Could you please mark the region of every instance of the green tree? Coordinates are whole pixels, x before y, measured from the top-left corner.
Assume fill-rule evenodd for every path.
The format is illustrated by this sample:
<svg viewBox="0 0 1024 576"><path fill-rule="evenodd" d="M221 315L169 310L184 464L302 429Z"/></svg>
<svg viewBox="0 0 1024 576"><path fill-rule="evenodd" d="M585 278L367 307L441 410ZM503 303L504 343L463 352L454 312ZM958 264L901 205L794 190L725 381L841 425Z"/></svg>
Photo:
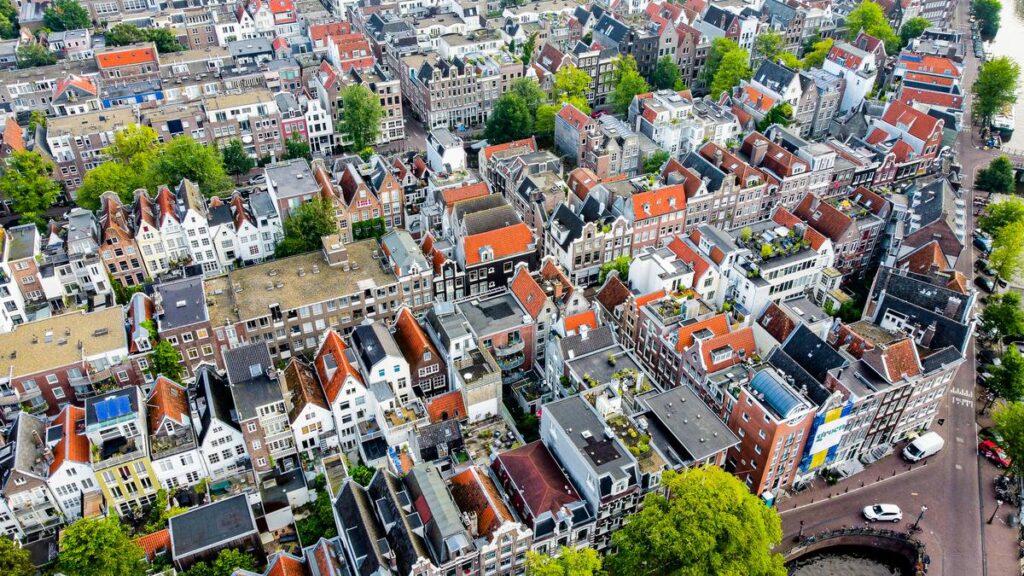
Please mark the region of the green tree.
<svg viewBox="0 0 1024 576"><path fill-rule="evenodd" d="M61 186L51 177L55 166L35 151L15 151L8 159L6 165L0 166L0 197L10 202L13 212L20 215L23 222L32 222L41 228L47 223L46 210L53 205L61 192Z"/></svg>
<svg viewBox="0 0 1024 576"><path fill-rule="evenodd" d="M104 33L104 38L107 46L122 46L145 41L145 37L140 28L132 24L124 23L120 23L113 26Z"/></svg>
<svg viewBox="0 0 1024 576"><path fill-rule="evenodd" d="M284 237L277 247L276 256L283 257L321 249L321 237L337 233L337 222L335 217L333 204L319 196L291 211L288 218L284 222Z"/></svg>
<svg viewBox="0 0 1024 576"><path fill-rule="evenodd" d="M771 244L765 243L761 245L760 252L762 259L767 259L773 256L774 252L774 249Z"/></svg>
<svg viewBox="0 0 1024 576"><path fill-rule="evenodd" d="M15 544L12 539L4 536L0 536L0 574L7 576L34 576L36 571L30 557L29 551Z"/></svg>
<svg viewBox="0 0 1024 576"><path fill-rule="evenodd" d="M555 126L555 117L559 110L560 106L548 104L544 104L538 107L534 130L538 137L550 143L553 139Z"/></svg>
<svg viewBox="0 0 1024 576"><path fill-rule="evenodd" d="M30 117L28 125L28 131L30 135L34 135L37 127L47 128L47 118L44 111L38 110L34 110L30 113Z"/></svg>
<svg viewBox="0 0 1024 576"><path fill-rule="evenodd" d="M516 78L511 84L509 91L518 95L523 99L532 117L535 118L539 107L547 101L547 95L535 80L531 78Z"/></svg>
<svg viewBox="0 0 1024 576"><path fill-rule="evenodd" d="M994 39L998 31L1000 24L1000 16L1002 5L1000 0L973 0L971 6L971 12L979 22L979 32L983 40L987 41Z"/></svg>
<svg viewBox="0 0 1024 576"><path fill-rule="evenodd" d="M214 561L212 566L214 576L229 576L237 570L246 570L251 572L256 570L256 559L250 554L233 549L225 549L220 552Z"/></svg>
<svg viewBox="0 0 1024 576"><path fill-rule="evenodd" d="M651 80L655 88L660 89L673 89L682 90L676 86L682 86L682 75L680 70L673 59L670 55L664 55L657 62Z"/></svg>
<svg viewBox="0 0 1024 576"><path fill-rule="evenodd" d="M661 168L668 160L670 156L668 152L659 148L658 150L644 160L644 174L655 174L659 172Z"/></svg>
<svg viewBox="0 0 1024 576"><path fill-rule="evenodd" d="M332 538L337 535L332 509L332 505L329 494L325 488L318 488L316 498L309 506L309 515L296 523L300 541L303 546L309 546L314 544L321 538ZM316 479L321 480L324 475L319 475Z"/></svg>
<svg viewBox="0 0 1024 576"><path fill-rule="evenodd" d="M775 61L780 53L784 52L785 46L785 38L781 33L770 31L755 36L753 55L758 59Z"/></svg>
<svg viewBox="0 0 1024 576"><path fill-rule="evenodd" d="M84 8L75 0L55 0L44 10L43 19L43 23L46 28L55 31L63 31L80 29L89 27L91 22L89 16L88 11Z"/></svg>
<svg viewBox="0 0 1024 576"><path fill-rule="evenodd" d="M854 40L862 31L885 42L887 54L897 54L900 48L900 37L893 32L889 21L880 5L870 0L863 0L848 16L846 20L847 30L847 40Z"/></svg>
<svg viewBox="0 0 1024 576"><path fill-rule="evenodd" d="M985 215L979 218L978 222L981 229L990 234L994 234L1001 228L1010 223L1018 221L1024 221L1024 200L1015 196L1011 196L1002 201L991 204L987 207Z"/></svg>
<svg viewBox="0 0 1024 576"><path fill-rule="evenodd" d="M376 471L376 469L362 464L357 464L350 467L349 474L353 481L354 481L362 486L368 486Z"/></svg>
<svg viewBox="0 0 1024 576"><path fill-rule="evenodd" d="M1021 297L1017 292L1009 291L1002 294L991 296L981 314L981 322L982 330L987 333L995 333L999 339L1017 339L1024 335L1024 311L1021 307Z"/></svg>
<svg viewBox="0 0 1024 576"><path fill-rule="evenodd" d="M355 222L352 227L352 236L354 241L371 238L379 240L386 232L386 224L383 217L378 217Z"/></svg>
<svg viewBox="0 0 1024 576"><path fill-rule="evenodd" d="M86 172L81 185L75 193L75 203L89 210L97 210L100 206L100 196L107 191L114 191L125 205L131 204L134 200L134 191L141 188L145 189L147 185L145 174L126 164L108 161Z"/></svg>
<svg viewBox="0 0 1024 576"><path fill-rule="evenodd" d="M613 270L618 271L619 279L624 282L628 281L629 268L632 259L628 256L622 256L610 261L602 264L599 270L599 284L603 285L609 273Z"/></svg>
<svg viewBox="0 0 1024 576"><path fill-rule="evenodd" d="M830 52L834 42L832 38L826 38L815 43L810 51L806 52L801 65L806 69L810 69L822 66L828 53Z"/></svg>
<svg viewBox="0 0 1024 576"><path fill-rule="evenodd" d="M1002 227L994 236L992 253L989 258L989 263L999 277L1013 281L1024 269L1024 221L1017 221Z"/></svg>
<svg viewBox="0 0 1024 576"><path fill-rule="evenodd" d="M749 56L746 50L740 49L727 53L722 59L710 87L711 96L716 99L724 92L730 91L743 80L749 79L752 74L749 65Z"/></svg>
<svg viewBox="0 0 1024 576"><path fill-rule="evenodd" d="M843 322L850 323L858 321L863 317L863 307L857 300L851 299L844 302L840 307L837 313L837 315Z"/></svg>
<svg viewBox="0 0 1024 576"><path fill-rule="evenodd" d="M768 576L786 576L782 555L771 551L782 539L781 519L774 509L767 506L733 475L715 466L704 466L696 468L665 472L662 483L665 490L651 493L646 496L642 510L632 516L626 525L613 534L612 541L619 551L606 559L606 566L612 574L647 574L653 569L660 574L736 574Z"/></svg>
<svg viewBox="0 0 1024 576"><path fill-rule="evenodd" d="M992 117L1017 101L1017 91L1020 75L1020 65L1012 59L1005 57L997 57L982 64L977 77L971 89L975 97L973 104L974 115L986 122L990 121Z"/></svg>
<svg viewBox="0 0 1024 576"><path fill-rule="evenodd" d="M589 74L571 64L567 64L560 67L555 74L553 85L553 96L556 101L575 97L586 100L591 86L591 78Z"/></svg>
<svg viewBox="0 0 1024 576"><path fill-rule="evenodd" d="M188 136L178 136L162 147L149 164L148 180L152 189L162 184L174 186L184 179L192 181L209 197L222 194L231 188L231 182L225 172L220 153L215 147L204 145Z"/></svg>
<svg viewBox="0 0 1024 576"><path fill-rule="evenodd" d="M10 0L0 0L0 38L5 39L10 39L17 38L19 30L18 15L18 11Z"/></svg>
<svg viewBox="0 0 1024 576"><path fill-rule="evenodd" d="M526 576L595 576L601 573L602 559L595 549L589 548L578 549L562 546L558 558L532 551L527 552L526 565Z"/></svg>
<svg viewBox="0 0 1024 576"><path fill-rule="evenodd" d="M996 430L1004 440L1004 449L1012 461L1010 471L1019 478L1024 471L1024 405L1020 402L1010 402L999 405L993 413L993 420Z"/></svg>
<svg viewBox="0 0 1024 576"><path fill-rule="evenodd" d="M900 28L899 33L902 47L908 45L912 40L921 36L926 29L931 26L930 20L920 17L913 17L904 22Z"/></svg>
<svg viewBox="0 0 1024 576"><path fill-rule="evenodd" d="M285 159L294 159L303 158L308 160L311 159L311 150L308 141L304 140L296 130L286 141L286 148Z"/></svg>
<svg viewBox="0 0 1024 576"><path fill-rule="evenodd" d="M793 111L791 105L785 101L772 107L765 116L758 124L757 129L762 133L774 124L778 124L784 127L790 125L793 115Z"/></svg>
<svg viewBox="0 0 1024 576"><path fill-rule="evenodd" d="M790 52L781 52L776 56L776 60L791 69L796 70L800 69L802 65L801 60L794 54Z"/></svg>
<svg viewBox="0 0 1024 576"><path fill-rule="evenodd" d="M177 382L180 381L184 373L183 361L177 349L167 340L160 340L153 348L149 358L150 370L151 374L155 377L161 375Z"/></svg>
<svg viewBox="0 0 1024 576"><path fill-rule="evenodd" d="M166 28L161 27L144 29L145 39L154 43L159 53L171 53L184 51L185 47L178 40L172 31Z"/></svg>
<svg viewBox="0 0 1024 576"><path fill-rule="evenodd" d="M185 512L189 509L182 507L174 507L170 506L168 492L161 487L157 492L155 500L150 506L146 524L144 528L145 533L152 533L163 529L168 526L168 520L173 517Z"/></svg>
<svg viewBox="0 0 1024 576"><path fill-rule="evenodd" d="M353 84L341 91L340 95L342 103L342 125L344 132L352 141L351 149L359 151L376 143L380 133L380 121L385 115L378 96L365 86L361 84Z"/></svg>
<svg viewBox="0 0 1024 576"><path fill-rule="evenodd" d="M534 50L535 52L538 33L534 31L524 43L522 47L522 60L524 67L528 66L533 56Z"/></svg>
<svg viewBox="0 0 1024 576"><path fill-rule="evenodd" d="M608 97L616 113L625 114L628 110L630 104L636 95L650 91L650 87L644 78L639 73L635 59L629 55L618 57L615 74L615 88Z"/></svg>
<svg viewBox="0 0 1024 576"><path fill-rule="evenodd" d="M717 74L719 68L726 54L741 50L738 44L731 38L715 38L712 42L711 48L709 49L703 74L705 83L710 84Z"/></svg>
<svg viewBox="0 0 1024 576"><path fill-rule="evenodd" d="M1016 346L1009 346L1003 354L1000 364L986 367L991 376L988 381L988 386L998 397L1011 402L1018 402L1024 399L1024 356L1021 355Z"/></svg>
<svg viewBox="0 0 1024 576"><path fill-rule="evenodd" d="M59 571L77 576L140 576L145 574L144 552L129 536L115 515L101 518L94 517L80 519L64 529L57 561Z"/></svg>
<svg viewBox="0 0 1024 576"><path fill-rule="evenodd" d="M992 160L988 166L978 171L975 183L975 188L981 190L998 193L1008 194L1013 192L1015 188L1015 168L1009 159L1006 155L1002 155Z"/></svg>
<svg viewBox="0 0 1024 576"><path fill-rule="evenodd" d="M489 144L498 144L529 137L533 131L533 120L526 103L517 93L506 93L496 102L487 123L484 135Z"/></svg>
<svg viewBox="0 0 1024 576"><path fill-rule="evenodd" d="M103 151L111 160L125 164L132 164L141 169L151 158L159 146L158 135L155 130L148 126L139 124L133 124L115 132L114 141Z"/></svg>
<svg viewBox="0 0 1024 576"><path fill-rule="evenodd" d="M242 142L237 138L231 140L221 151L222 159L226 172L236 177L236 181L240 177L249 173L255 166L255 161L246 151Z"/></svg>
<svg viewBox="0 0 1024 576"><path fill-rule="evenodd" d="M16 50L16 61L18 69L23 69L51 65L55 64L57 60L56 55L38 43L23 43Z"/></svg>

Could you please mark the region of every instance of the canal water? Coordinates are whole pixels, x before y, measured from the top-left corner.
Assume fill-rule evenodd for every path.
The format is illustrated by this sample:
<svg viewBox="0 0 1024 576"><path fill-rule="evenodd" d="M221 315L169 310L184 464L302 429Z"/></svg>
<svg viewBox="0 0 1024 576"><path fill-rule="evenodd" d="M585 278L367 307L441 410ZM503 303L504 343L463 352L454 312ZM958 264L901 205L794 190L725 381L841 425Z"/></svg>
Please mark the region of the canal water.
<svg viewBox="0 0 1024 576"><path fill-rule="evenodd" d="M987 52L994 56L1006 56L1024 65L1024 42L1020 42L1024 35L1024 0L1004 0L1002 4L1000 27L994 40L986 46ZM1012 138L1004 145L1017 150L1024 150L1024 81L1018 88L1018 98L1015 108L1015 122L1016 126ZM971 44L968 38L967 49L971 51ZM963 89L969 90L970 86Z"/></svg>
<svg viewBox="0 0 1024 576"><path fill-rule="evenodd" d="M809 555L788 564L789 576L910 576L911 572L906 564L906 560L883 551L856 547L836 547Z"/></svg>

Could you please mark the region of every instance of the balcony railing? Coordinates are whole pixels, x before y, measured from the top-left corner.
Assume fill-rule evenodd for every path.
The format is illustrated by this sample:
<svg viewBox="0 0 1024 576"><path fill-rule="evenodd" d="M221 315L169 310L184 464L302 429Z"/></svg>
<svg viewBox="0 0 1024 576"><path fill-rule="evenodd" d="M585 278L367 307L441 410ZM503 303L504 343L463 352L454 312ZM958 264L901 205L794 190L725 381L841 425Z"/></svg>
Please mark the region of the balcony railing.
<svg viewBox="0 0 1024 576"><path fill-rule="evenodd" d="M510 342L503 346L494 346L495 356L499 357L503 356L507 356L519 353L523 351L525 347L525 341L521 340L518 341Z"/></svg>
<svg viewBox="0 0 1024 576"><path fill-rule="evenodd" d="M513 370L523 365L525 361L525 356L521 354L517 355L497 358L495 360L499 367L504 371Z"/></svg>

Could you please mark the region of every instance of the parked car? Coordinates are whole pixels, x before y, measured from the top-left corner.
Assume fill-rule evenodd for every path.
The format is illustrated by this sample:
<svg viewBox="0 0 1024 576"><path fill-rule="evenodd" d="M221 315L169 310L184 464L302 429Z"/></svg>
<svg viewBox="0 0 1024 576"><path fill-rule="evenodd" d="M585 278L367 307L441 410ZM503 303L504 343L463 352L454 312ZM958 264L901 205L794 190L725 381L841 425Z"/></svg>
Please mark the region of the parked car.
<svg viewBox="0 0 1024 576"><path fill-rule="evenodd" d="M990 441L1000 448L1005 445L1005 441L999 432L994 427L984 427L978 432L978 437L984 441Z"/></svg>
<svg viewBox="0 0 1024 576"><path fill-rule="evenodd" d="M927 432L914 440L905 447L902 453L904 459L910 462L916 462L922 459L933 455L941 450L944 445L944 440L940 435L935 432Z"/></svg>
<svg viewBox="0 0 1024 576"><path fill-rule="evenodd" d="M249 179L248 183L251 185L264 184L266 181L266 174L259 174Z"/></svg>
<svg viewBox="0 0 1024 576"><path fill-rule="evenodd" d="M985 292L989 293L993 293L995 290L995 284L990 278L983 276L978 276L975 278L975 282L978 287Z"/></svg>
<svg viewBox="0 0 1024 576"><path fill-rule="evenodd" d="M902 520L903 515L901 510L897 505L891 504L874 504L863 509L863 514L866 519L871 522L875 522L879 521L896 523Z"/></svg>
<svg viewBox="0 0 1024 576"><path fill-rule="evenodd" d="M991 440L984 440L978 444L979 453L991 462L1002 468L1009 468L1011 461L1003 449L999 447L996 443Z"/></svg>
<svg viewBox="0 0 1024 576"><path fill-rule="evenodd" d="M987 236L981 235L975 235L973 242L974 246L981 250L986 254L990 253L992 249L992 243L991 239Z"/></svg>

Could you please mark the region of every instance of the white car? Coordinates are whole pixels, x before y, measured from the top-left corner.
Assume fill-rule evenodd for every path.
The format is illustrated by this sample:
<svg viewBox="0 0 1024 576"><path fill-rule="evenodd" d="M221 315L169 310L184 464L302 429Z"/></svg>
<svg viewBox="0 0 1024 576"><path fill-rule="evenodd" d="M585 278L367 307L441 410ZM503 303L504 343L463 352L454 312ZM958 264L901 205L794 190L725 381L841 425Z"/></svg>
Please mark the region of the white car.
<svg viewBox="0 0 1024 576"><path fill-rule="evenodd" d="M253 185L264 184L266 181L266 174L259 174L249 179L248 184Z"/></svg>
<svg viewBox="0 0 1024 576"><path fill-rule="evenodd" d="M872 522L880 521L887 522L885 521L896 523L901 521L903 516L902 512L898 506L891 504L877 504L868 506L863 509L863 514L866 519Z"/></svg>

